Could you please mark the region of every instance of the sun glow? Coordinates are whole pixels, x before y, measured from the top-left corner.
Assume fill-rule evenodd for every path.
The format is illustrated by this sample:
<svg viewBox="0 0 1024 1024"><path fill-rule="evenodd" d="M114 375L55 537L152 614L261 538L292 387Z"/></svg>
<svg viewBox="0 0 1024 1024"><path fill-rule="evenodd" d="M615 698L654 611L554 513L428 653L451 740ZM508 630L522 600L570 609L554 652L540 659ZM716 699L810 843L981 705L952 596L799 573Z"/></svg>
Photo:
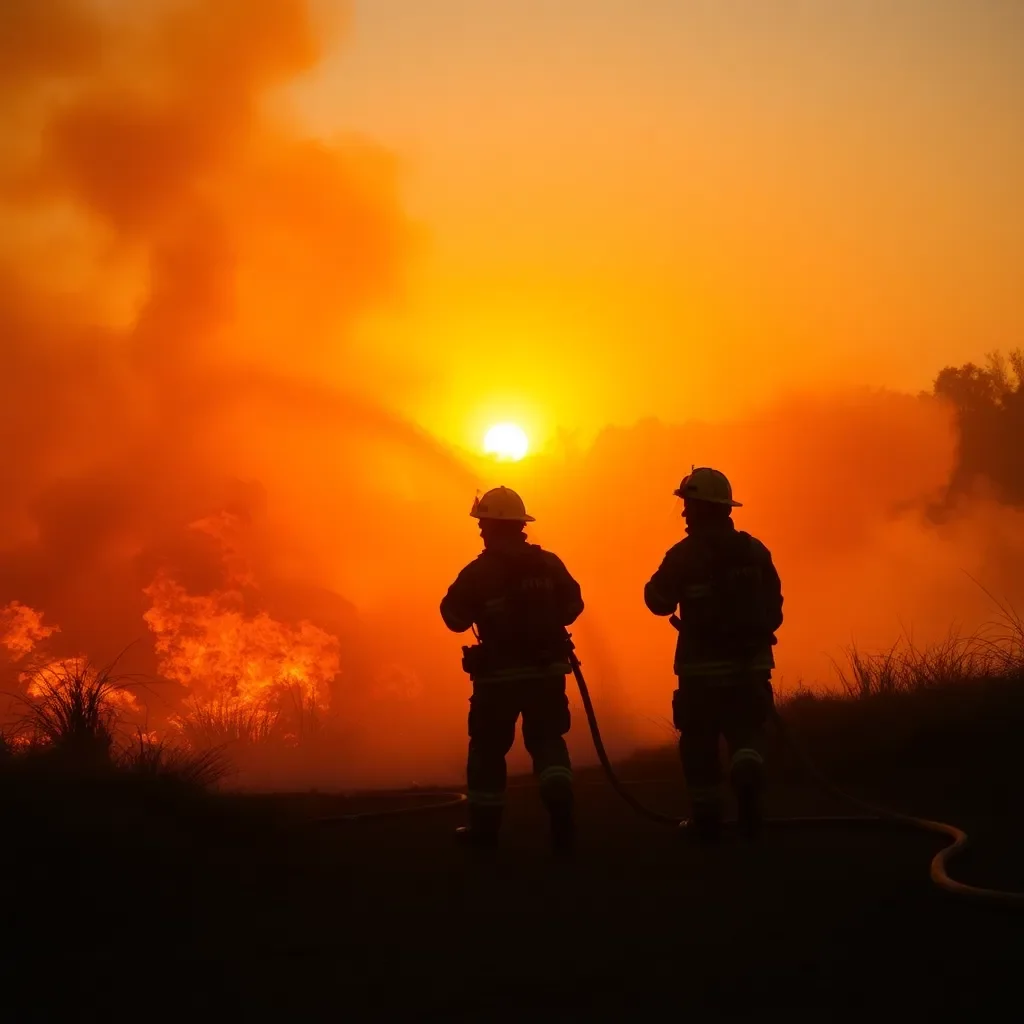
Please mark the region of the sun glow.
<svg viewBox="0 0 1024 1024"><path fill-rule="evenodd" d="M529 441L525 432L519 426L509 423L501 423L490 427L486 433L483 444L485 453L496 456L497 458L517 461L521 459L527 454L529 447Z"/></svg>

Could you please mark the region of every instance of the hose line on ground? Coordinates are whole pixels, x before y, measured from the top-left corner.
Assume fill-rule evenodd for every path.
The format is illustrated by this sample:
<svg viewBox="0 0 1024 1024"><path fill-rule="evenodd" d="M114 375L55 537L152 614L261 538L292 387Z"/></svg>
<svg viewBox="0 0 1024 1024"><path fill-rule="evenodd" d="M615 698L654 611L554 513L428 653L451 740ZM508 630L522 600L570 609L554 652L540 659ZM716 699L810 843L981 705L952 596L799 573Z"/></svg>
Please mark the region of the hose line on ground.
<svg viewBox="0 0 1024 1024"><path fill-rule="evenodd" d="M834 797L864 812L866 816L817 816L769 818L765 820L768 825L854 824L889 822L947 836L953 842L934 855L930 867L930 876L933 883L940 888L955 894L997 903L1024 907L1024 893L1005 891L969 885L951 878L948 873L948 863L965 849L969 839L964 831L950 824L900 813L855 797L836 786L822 773L793 738L773 703L772 717L784 742L802 764L809 775ZM597 754L609 782L618 795L637 813L654 821L679 827L685 825L687 820L649 808L634 797L618 777L605 750L596 715L578 657L572 650L569 660L579 691Z"/></svg>

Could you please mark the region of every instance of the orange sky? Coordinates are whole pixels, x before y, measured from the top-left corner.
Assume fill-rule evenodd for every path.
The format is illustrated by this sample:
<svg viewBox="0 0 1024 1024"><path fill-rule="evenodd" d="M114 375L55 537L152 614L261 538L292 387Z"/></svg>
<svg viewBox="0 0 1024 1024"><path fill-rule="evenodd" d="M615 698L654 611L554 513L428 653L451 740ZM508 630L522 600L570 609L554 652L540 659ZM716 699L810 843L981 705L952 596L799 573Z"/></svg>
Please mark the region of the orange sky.
<svg viewBox="0 0 1024 1024"><path fill-rule="evenodd" d="M488 419L517 417L543 438L560 427L590 434L602 425L654 414L667 419L727 415L787 388L850 381L918 389L944 364L1019 343L1024 325L1024 207L1018 196L1024 168L1024 6L984 0L846 0L834 3L686 0L487 0L370 0L355 3L345 45L297 86L297 103L317 132L363 131L400 154L403 199L424 231L402 312L365 328L365 345L402 337L404 364L394 383L430 381L410 392L404 410L451 441L473 446ZM321 0L319 13L337 13L337 3Z"/></svg>

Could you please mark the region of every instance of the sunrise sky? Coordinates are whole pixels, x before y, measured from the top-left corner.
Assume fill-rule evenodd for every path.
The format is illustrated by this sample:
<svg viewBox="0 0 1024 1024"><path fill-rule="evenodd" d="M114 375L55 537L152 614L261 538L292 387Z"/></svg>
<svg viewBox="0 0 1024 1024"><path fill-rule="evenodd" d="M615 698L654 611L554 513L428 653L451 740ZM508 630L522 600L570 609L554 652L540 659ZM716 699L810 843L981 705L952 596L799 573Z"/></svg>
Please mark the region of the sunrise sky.
<svg viewBox="0 0 1024 1024"><path fill-rule="evenodd" d="M402 199L422 232L408 272L404 307L364 326L365 345L396 335L417 342L403 347L404 410L444 438L471 447L494 419L516 419L538 438L564 427L587 436L602 425L653 415L674 420L729 415L788 388L853 382L918 390L945 364L1018 343L1024 334L1024 205L1018 200L1024 166L1024 5L1007 0L854 0L766 3L761 0L363 0L355 3L339 48L295 86L296 103L319 133L363 132L398 155ZM318 0L320 18L338 18L339 4Z"/></svg>

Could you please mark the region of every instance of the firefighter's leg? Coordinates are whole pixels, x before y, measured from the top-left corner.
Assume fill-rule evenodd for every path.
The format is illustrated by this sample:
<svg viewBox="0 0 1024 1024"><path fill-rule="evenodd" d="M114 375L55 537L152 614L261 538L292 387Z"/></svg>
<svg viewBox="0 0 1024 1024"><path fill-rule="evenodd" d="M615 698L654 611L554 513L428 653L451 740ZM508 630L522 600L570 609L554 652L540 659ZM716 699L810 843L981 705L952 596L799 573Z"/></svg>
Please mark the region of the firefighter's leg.
<svg viewBox="0 0 1024 1024"><path fill-rule="evenodd" d="M692 679L680 678L679 685L673 696L673 721L680 734L679 748L691 806L693 827L699 838L716 838L720 831L723 805L722 775L719 754L719 725L716 712L716 693L712 686Z"/></svg>
<svg viewBox="0 0 1024 1024"><path fill-rule="evenodd" d="M468 827L459 830L460 838L473 845L486 847L496 845L503 811L506 783L506 755L514 743L516 722L519 711L515 696L501 683L477 685L470 700L469 725L469 748L467 762L467 780L469 819Z"/></svg>
<svg viewBox="0 0 1024 1024"><path fill-rule="evenodd" d="M760 833L764 784L764 762L761 750L764 726L770 710L770 673L758 673L738 681L730 690L723 712L723 730L730 754L730 779L736 798L738 823L741 831L751 838Z"/></svg>
<svg viewBox="0 0 1024 1024"><path fill-rule="evenodd" d="M526 682L523 687L523 742L533 761L534 771L539 781L542 799L549 813L551 825L551 840L556 851L567 852L572 848L574 839L572 772L570 759L564 736L569 730L571 722L564 676Z"/></svg>

